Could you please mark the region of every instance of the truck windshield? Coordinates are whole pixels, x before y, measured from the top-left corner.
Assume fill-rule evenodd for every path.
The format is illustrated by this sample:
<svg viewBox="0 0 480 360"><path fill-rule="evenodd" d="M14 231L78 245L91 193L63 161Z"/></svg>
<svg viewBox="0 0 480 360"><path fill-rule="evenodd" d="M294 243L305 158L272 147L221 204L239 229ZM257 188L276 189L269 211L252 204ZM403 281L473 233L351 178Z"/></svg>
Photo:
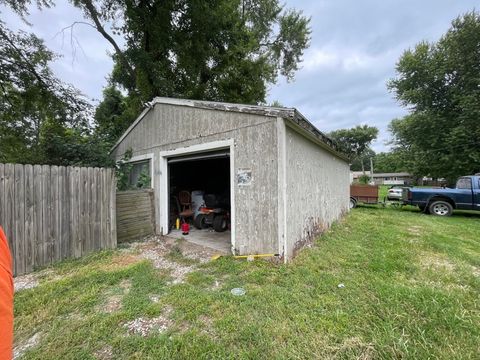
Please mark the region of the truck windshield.
<svg viewBox="0 0 480 360"><path fill-rule="evenodd" d="M470 178L461 178L459 179L458 180L456 186L457 189L466 189L471 190L472 188L472 182Z"/></svg>

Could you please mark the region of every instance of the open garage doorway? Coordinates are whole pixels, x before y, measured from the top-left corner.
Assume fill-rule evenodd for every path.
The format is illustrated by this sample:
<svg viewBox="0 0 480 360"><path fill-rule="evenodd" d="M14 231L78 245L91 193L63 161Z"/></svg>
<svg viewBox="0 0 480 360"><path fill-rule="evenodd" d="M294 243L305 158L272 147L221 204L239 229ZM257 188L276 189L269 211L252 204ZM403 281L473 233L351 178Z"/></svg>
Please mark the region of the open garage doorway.
<svg viewBox="0 0 480 360"><path fill-rule="evenodd" d="M168 197L168 222L169 236L177 238L183 238L187 241L214 249L222 253L230 254L232 246L232 227L231 222L232 218L231 205L231 169L230 148L199 152L167 157ZM190 226L189 235L183 235L182 230L177 228L178 223L182 224L185 220Z"/></svg>

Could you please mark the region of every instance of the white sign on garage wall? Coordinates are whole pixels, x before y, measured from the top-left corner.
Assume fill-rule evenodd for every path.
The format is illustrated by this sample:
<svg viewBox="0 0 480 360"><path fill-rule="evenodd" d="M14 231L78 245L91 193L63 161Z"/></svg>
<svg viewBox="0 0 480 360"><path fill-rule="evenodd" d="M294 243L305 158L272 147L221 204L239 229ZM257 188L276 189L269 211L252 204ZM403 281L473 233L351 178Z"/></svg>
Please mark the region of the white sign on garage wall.
<svg viewBox="0 0 480 360"><path fill-rule="evenodd" d="M251 185L252 181L252 170L250 169L238 169L237 172L237 182L239 186L247 186Z"/></svg>

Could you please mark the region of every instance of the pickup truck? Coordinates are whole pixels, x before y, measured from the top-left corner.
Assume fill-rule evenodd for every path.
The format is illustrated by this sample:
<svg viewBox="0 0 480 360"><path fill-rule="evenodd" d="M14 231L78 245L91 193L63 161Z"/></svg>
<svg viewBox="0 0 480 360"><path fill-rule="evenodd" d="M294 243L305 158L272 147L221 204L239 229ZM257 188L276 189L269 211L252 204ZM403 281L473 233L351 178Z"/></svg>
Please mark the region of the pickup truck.
<svg viewBox="0 0 480 360"><path fill-rule="evenodd" d="M403 204L418 206L421 210L434 215L441 216L450 216L454 209L463 210L475 210L480 211L480 176L479 174L472 176L463 176L458 179L455 188L405 188L402 194L402 200Z"/></svg>

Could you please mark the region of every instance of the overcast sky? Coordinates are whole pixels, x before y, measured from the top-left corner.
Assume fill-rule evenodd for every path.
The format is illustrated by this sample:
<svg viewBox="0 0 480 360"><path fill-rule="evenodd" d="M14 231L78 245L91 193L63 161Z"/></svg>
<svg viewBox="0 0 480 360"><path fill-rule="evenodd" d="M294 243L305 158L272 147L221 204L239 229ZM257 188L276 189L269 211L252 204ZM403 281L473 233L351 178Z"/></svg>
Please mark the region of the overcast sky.
<svg viewBox="0 0 480 360"><path fill-rule="evenodd" d="M386 81L395 75L395 64L405 49L412 47L421 40L435 41L449 28L451 20L460 14L473 10L479 0L288 0L285 6L300 9L311 18L312 32L311 46L305 53L302 69L297 73L294 82L288 83L281 78L279 83L270 88L268 102L276 100L288 107L295 107L324 132L364 124L377 126L381 131L379 139L374 145L376 152L387 149L385 143L388 139L387 124L394 118L403 116L406 112L396 102L386 88ZM62 79L73 84L92 99L101 99L102 88L106 85L106 78L113 67L109 53L112 47L92 28L80 25L75 27L74 34L79 43L72 47L70 33L59 34L60 30L76 21L83 21L82 14L67 2L59 0L56 8L40 11L33 8L28 19L33 25L29 30L15 15L2 9L1 17L13 29L21 27L35 33L44 40L49 48L62 56L53 65L54 72Z"/></svg>

